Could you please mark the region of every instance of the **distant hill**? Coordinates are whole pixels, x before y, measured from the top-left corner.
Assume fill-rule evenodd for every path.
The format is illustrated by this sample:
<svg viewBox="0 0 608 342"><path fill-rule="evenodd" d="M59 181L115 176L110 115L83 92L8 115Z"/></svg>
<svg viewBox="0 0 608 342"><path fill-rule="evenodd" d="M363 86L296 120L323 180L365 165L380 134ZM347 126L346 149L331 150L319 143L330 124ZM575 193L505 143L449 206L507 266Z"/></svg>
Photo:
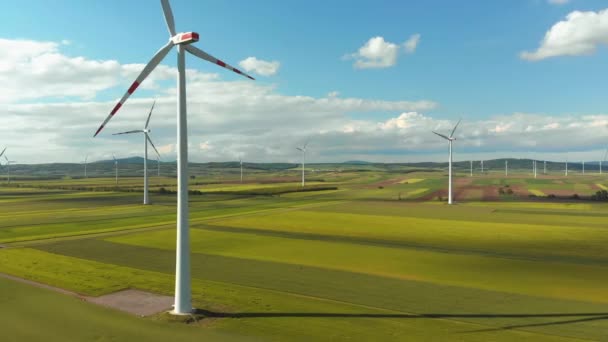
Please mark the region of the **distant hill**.
<svg viewBox="0 0 608 342"><path fill-rule="evenodd" d="M351 161L346 161L341 164L356 165L368 165L373 164L375 163L364 161L355 160Z"/></svg>

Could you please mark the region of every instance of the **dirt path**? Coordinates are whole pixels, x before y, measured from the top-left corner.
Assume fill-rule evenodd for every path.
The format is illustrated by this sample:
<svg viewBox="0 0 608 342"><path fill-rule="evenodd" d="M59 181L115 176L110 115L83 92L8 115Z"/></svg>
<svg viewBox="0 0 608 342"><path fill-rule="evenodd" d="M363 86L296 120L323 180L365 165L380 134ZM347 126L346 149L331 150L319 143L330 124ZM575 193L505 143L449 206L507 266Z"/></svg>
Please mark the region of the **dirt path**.
<svg viewBox="0 0 608 342"><path fill-rule="evenodd" d="M0 273L0 277L25 284L67 295L92 303L132 314L139 316L148 316L171 309L173 302L173 297L160 295L148 292L132 289L123 290L106 295L95 297L82 295L75 292L22 278L3 273Z"/></svg>

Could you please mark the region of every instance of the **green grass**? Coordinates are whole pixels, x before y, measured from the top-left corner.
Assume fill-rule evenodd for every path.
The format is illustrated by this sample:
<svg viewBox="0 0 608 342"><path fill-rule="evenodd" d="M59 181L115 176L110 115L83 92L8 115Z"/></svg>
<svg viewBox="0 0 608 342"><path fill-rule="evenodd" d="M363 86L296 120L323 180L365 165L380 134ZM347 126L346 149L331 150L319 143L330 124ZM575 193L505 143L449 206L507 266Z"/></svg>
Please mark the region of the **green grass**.
<svg viewBox="0 0 608 342"><path fill-rule="evenodd" d="M142 319L87 303L75 298L8 280L0 277L0 312L2 316L0 323L0 329L3 333L2 341L9 342L34 341L132 341L199 341L203 339L207 341L245 341L249 339L223 333L156 321Z"/></svg>
<svg viewBox="0 0 608 342"><path fill-rule="evenodd" d="M134 327L151 331L146 340L167 339L163 331L184 330L182 340L192 339L191 333L204 340L246 338L275 341L412 340L520 341L608 340L608 232L605 228L608 217L605 204L585 202L475 202L481 189L462 189L471 199L452 207L436 201L420 204L418 198L447 186L445 174L439 173L400 174L380 171L317 173L320 185L337 184L339 190L283 194L279 196L250 196L238 192L279 189L296 180L294 172L283 171L259 176L260 182L245 184L226 183L190 186L229 193L191 196L192 283L194 306L209 311L211 317L191 326L166 322L163 317L139 319L77 301L76 317L64 318L75 325L79 318L88 322L70 336L49 324L65 316L57 315L39 328L49 334L24 331L25 310L1 326L6 336L35 340L41 336L51 340L87 340L87 331L102 340L134 339L132 333L117 322L135 320ZM92 296L102 295L130 287L167 295L173 295L175 258L175 195L152 195L154 206L141 206L141 192L122 192L141 189L141 178L125 179L121 192L79 191L60 188L81 187L100 190L112 184L110 179L40 181L24 180L18 188L0 187L0 243L29 248L0 248L0 271ZM473 186L516 185L525 189L589 189L601 180L596 177L574 177L559 179L502 178L490 174L472 179ZM6 285L0 280L1 312L5 318L19 302L31 305L23 298L29 286L21 284ZM71 306L50 300L36 319L50 316L49 308ZM174 179L162 178L154 186L174 187ZM272 176L287 180L281 184L265 184ZM73 299L34 288L62 301ZM97 318L100 311L108 318Z"/></svg>

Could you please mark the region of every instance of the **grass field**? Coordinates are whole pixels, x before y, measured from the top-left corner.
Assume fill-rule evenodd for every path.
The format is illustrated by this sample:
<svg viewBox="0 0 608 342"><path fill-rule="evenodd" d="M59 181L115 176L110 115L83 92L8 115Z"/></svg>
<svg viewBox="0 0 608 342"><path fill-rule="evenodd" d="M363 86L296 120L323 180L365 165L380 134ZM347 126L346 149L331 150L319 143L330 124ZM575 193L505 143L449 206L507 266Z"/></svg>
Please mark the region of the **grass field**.
<svg viewBox="0 0 608 342"><path fill-rule="evenodd" d="M140 340L164 340L174 331L177 340L344 341L348 340L417 341L555 341L608 340L608 255L607 204L596 202L551 202L547 199L479 201L485 186L516 186L526 193L545 194L549 188L584 190L604 181L594 177L530 179L486 176L470 179L462 174L465 201L451 207L433 198L446 189L442 173L420 173L404 175L371 171L341 175L332 174L314 184L331 184L338 189L267 196L245 196L234 192L284 187L263 182L242 184L222 183L202 187L228 193L191 196L191 228L193 301L205 318L189 325L169 322L164 314L142 319L89 304L61 294L0 278L0 297L3 332L18 340L133 340L135 331L145 331ZM153 194L154 205L143 207L139 192L103 191L109 179L90 179L79 184L90 190L74 190L58 181L49 189L49 181L24 181L17 187L0 187L0 267L1 272L94 297L130 287L166 295L173 295L175 256L175 196ZM35 330L23 329L34 321L42 321ZM62 320L73 329L58 329ZM160 178L158 184L171 183Z"/></svg>

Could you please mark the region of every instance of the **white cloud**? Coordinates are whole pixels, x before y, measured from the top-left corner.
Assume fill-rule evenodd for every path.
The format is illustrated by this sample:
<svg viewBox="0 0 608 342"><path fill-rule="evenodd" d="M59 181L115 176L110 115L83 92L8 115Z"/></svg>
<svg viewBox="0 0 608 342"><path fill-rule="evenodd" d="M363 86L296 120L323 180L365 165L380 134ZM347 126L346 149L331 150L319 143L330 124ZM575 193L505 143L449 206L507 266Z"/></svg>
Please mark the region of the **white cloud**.
<svg viewBox="0 0 608 342"><path fill-rule="evenodd" d="M385 41L383 37L379 36L371 38L355 53L349 54L344 56L344 59L355 59L353 66L358 69L377 68L385 68L394 66L397 62L400 46L401 45ZM412 53L415 51L420 39L420 34L413 34L407 41L403 43L403 47L406 53Z"/></svg>
<svg viewBox="0 0 608 342"><path fill-rule="evenodd" d="M403 161L405 155L414 151L420 160L443 160L445 144L429 131L449 132L455 121L428 115L438 104L432 101L392 101L323 95L319 97L283 95L276 87L245 80L225 81L216 73L210 74L188 69L188 112L190 161L226 161L242 155L244 160L255 162L273 162L298 161L293 149L296 143L311 138L315 141L310 150L311 161L339 161L357 159L376 161ZM96 139L92 134L114 105L116 100L99 100L98 94L109 90L122 93L142 65L120 64L104 69L105 61L93 61L78 56L79 68L62 71L62 78L51 79L31 77L27 84L40 92L23 97L20 92L23 82L0 82L0 93L17 94L13 97L4 96L0 143L8 146L9 157L22 162L80 162L88 152L91 160L110 158L113 153L118 157L142 155L141 136L112 136L111 133L139 128L143 124L153 99L157 100L151 122L152 138L165 161L175 159L176 105L174 82L170 82L169 88L159 80L175 78L175 69L162 64L143 85L149 89L148 93L135 93ZM560 117L517 113L476 120L464 120L457 132L457 151L506 151L528 151L532 145L539 150L582 150L604 145L607 132L608 114ZM88 90L70 90L75 94L86 94L48 103L43 98L49 93L61 97L49 87L54 82L67 89L71 81ZM64 56L53 43L28 42L33 50L46 51L55 49L56 59L64 62L50 65L56 69L74 65L73 58ZM109 80L103 88L79 79L86 65L92 65L96 79ZM11 65L15 52L0 50L0 66ZM14 68L0 71L1 78L12 79L24 73ZM389 116L382 120L374 119L379 111ZM41 74L51 72L43 68L44 64L37 64ZM19 59L25 63L33 63L28 59ZM358 113L356 120L351 113Z"/></svg>
<svg viewBox="0 0 608 342"><path fill-rule="evenodd" d="M570 0L547 0L548 3L554 5L562 5L566 4L570 2Z"/></svg>
<svg viewBox="0 0 608 342"><path fill-rule="evenodd" d="M327 94L327 97L331 98L335 98L339 96L340 93L337 91L332 91Z"/></svg>
<svg viewBox="0 0 608 342"><path fill-rule="evenodd" d="M396 64L398 52L399 48L397 44L386 42L383 37L378 36L372 38L355 53L349 56L356 59L354 66L361 69L370 68L384 68L392 66Z"/></svg>
<svg viewBox="0 0 608 342"><path fill-rule="evenodd" d="M531 61L536 61L552 57L561 56L571 56L588 55L594 53L599 45L608 44L608 8L597 12L590 11L586 12L574 11L568 14L565 19L553 25L546 33L542 42L537 50L532 52L525 51L520 54L520 58Z"/></svg>
<svg viewBox="0 0 608 342"><path fill-rule="evenodd" d="M249 57L239 62L239 64L245 71L249 72L253 72L259 75L266 76L270 76L275 75L278 71L280 67L280 62L276 61L266 61L259 59L255 57Z"/></svg>
<svg viewBox="0 0 608 342"><path fill-rule="evenodd" d="M405 52L410 54L415 52L416 49L420 41L420 34L413 34L404 44Z"/></svg>

